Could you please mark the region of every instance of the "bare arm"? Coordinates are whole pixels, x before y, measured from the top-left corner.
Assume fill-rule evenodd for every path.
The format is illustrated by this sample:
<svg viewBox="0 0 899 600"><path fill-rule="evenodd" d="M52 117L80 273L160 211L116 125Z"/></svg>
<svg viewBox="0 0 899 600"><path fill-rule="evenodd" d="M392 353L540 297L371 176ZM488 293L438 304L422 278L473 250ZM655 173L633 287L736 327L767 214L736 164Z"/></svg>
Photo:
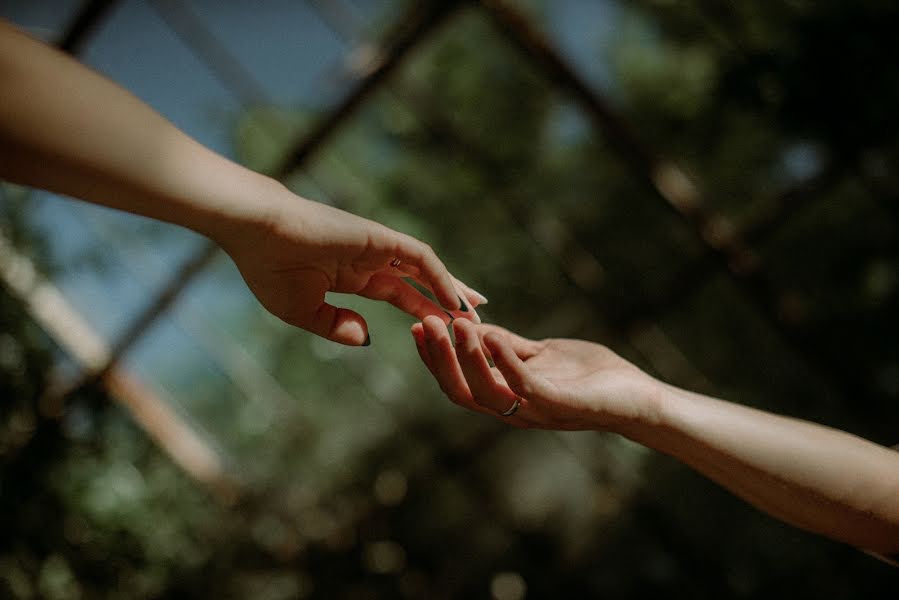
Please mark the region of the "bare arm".
<svg viewBox="0 0 899 600"><path fill-rule="evenodd" d="M258 193L271 185L264 177L240 167L200 145L130 93L67 56L0 21L0 78L4 82L0 92L0 176L5 178L191 228L206 235L217 235L232 221L252 218L274 202L270 195Z"/></svg>
<svg viewBox="0 0 899 600"><path fill-rule="evenodd" d="M443 310L401 279L410 276L432 290L440 303L458 316L476 317L461 299L475 306L484 298L452 277L431 249L418 240L362 218L295 196L276 181L237 165L197 143L133 95L65 55L0 21L0 177L190 228L213 239L227 251L262 304L285 321L341 343L355 345L366 343L369 329L360 314L324 303L326 291L350 293L387 301L416 316L434 315L449 321Z"/></svg>
<svg viewBox="0 0 899 600"><path fill-rule="evenodd" d="M899 453L847 433L678 389L650 377L603 346L576 340L527 340L498 327L455 322L455 348L443 324L430 318L412 328L421 357L453 402L524 428L610 430L679 459L769 514L795 526L880 554L899 554ZM521 404L512 416L498 415L513 406L518 397ZM491 356L496 366L491 369L487 357Z"/></svg>
<svg viewBox="0 0 899 600"><path fill-rule="evenodd" d="M661 418L658 424L634 423L621 429L621 433L640 443L671 455L719 483L755 506L792 525L866 549L887 554L899 553L899 453L845 432L805 421L785 417L663 385L660 395Z"/></svg>

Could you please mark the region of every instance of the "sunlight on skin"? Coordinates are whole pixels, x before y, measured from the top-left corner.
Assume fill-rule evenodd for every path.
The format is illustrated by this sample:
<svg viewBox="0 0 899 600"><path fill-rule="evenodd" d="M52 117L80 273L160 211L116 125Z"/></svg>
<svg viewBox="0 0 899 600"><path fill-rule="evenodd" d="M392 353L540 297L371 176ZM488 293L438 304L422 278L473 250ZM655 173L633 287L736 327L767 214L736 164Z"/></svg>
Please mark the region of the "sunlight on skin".
<svg viewBox="0 0 899 600"><path fill-rule="evenodd" d="M430 246L414 238L358 216L296 196L278 182L243 167L200 145L133 95L65 55L0 21L0 114L0 177L189 228L212 239L231 256L250 289L268 310L286 322L338 343L357 346L370 344L367 322L356 312L326 303L326 292L352 294L388 302L420 319L431 315L447 323L454 317L480 321L475 309L485 298L452 276ZM436 304L403 280L407 276L434 292Z"/></svg>
<svg viewBox="0 0 899 600"><path fill-rule="evenodd" d="M652 378L602 345L567 339L529 340L493 325L478 325L459 320L452 322L455 344L442 320L428 317L411 329L420 357L450 399L464 408L495 417L514 427L559 430L608 430L684 462L765 512L795 526L880 554L899 554L899 453L839 430L796 419L784 417L677 388Z"/></svg>

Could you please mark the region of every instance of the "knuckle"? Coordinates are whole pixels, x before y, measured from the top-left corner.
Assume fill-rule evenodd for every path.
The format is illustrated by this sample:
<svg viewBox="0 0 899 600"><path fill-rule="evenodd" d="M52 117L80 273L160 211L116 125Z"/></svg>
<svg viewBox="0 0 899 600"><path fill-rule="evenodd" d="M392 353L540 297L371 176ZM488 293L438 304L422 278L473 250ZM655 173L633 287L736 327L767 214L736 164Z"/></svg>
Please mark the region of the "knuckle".
<svg viewBox="0 0 899 600"><path fill-rule="evenodd" d="M519 374L514 375L518 385L521 390L523 396L532 397L536 395L538 391L534 381L530 378Z"/></svg>
<svg viewBox="0 0 899 600"><path fill-rule="evenodd" d="M383 291L383 296L385 301L392 304L396 304L402 301L403 295L402 290L396 287L388 287Z"/></svg>
<svg viewBox="0 0 899 600"><path fill-rule="evenodd" d="M423 256L424 262L428 264L433 268L440 268L442 265L434 249L428 244L423 244Z"/></svg>
<svg viewBox="0 0 899 600"><path fill-rule="evenodd" d="M473 359L477 358L480 352L480 348L470 345L465 345L461 347L457 347L457 349L465 358L473 360Z"/></svg>

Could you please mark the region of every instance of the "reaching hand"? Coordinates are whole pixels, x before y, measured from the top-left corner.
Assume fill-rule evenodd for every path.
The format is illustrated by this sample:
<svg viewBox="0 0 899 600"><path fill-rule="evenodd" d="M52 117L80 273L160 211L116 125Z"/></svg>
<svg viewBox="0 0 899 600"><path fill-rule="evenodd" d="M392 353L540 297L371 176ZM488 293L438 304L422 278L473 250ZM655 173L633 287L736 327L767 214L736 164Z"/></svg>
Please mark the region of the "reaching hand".
<svg viewBox="0 0 899 600"><path fill-rule="evenodd" d="M485 298L451 276L429 246L407 235L399 233L379 224L328 206L294 196L285 190L280 193L289 194L275 216L254 231L237 230L217 239L237 265L250 289L268 310L286 322L336 342L351 345L365 345L369 340L367 324L361 315L351 310L333 306L325 301L326 292L349 293L387 302L420 319L430 315L445 323L452 319L449 314L402 278L410 278L431 291L440 303L455 316L479 320L474 307L485 302Z"/></svg>
<svg viewBox="0 0 899 600"><path fill-rule="evenodd" d="M420 356L449 398L463 407L497 417L516 427L569 430L594 429L614 429L644 417L653 407L654 391L660 383L603 346L579 340L557 339L534 341L516 335L502 328L456 320L453 324L455 349L443 321L429 317L412 327L412 331ZM496 367L490 368L488 357L492 358Z"/></svg>

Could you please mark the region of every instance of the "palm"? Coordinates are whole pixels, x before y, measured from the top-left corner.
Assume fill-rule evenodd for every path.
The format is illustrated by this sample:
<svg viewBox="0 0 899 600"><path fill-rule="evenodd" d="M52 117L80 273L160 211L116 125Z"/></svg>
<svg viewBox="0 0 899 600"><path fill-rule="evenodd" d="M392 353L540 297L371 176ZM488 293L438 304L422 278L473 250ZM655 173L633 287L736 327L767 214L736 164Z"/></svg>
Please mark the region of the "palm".
<svg viewBox="0 0 899 600"><path fill-rule="evenodd" d="M566 339L530 340L493 325L476 326L463 321L454 321L455 345L440 320L429 318L412 330L420 356L452 401L471 410L502 417L510 424L521 427L536 427L548 429L615 429L617 425L631 421L651 406L654 380L604 346L583 341ZM490 366L486 352L492 358L495 366Z"/></svg>
<svg viewBox="0 0 899 600"><path fill-rule="evenodd" d="M552 418L559 428L580 429L586 412L606 422L629 416L633 409L633 389L635 380L646 376L638 369L602 345L571 339L550 339L538 343L542 345L534 355L524 359L524 364L537 376L545 380L549 384L536 400L544 405L544 413Z"/></svg>

